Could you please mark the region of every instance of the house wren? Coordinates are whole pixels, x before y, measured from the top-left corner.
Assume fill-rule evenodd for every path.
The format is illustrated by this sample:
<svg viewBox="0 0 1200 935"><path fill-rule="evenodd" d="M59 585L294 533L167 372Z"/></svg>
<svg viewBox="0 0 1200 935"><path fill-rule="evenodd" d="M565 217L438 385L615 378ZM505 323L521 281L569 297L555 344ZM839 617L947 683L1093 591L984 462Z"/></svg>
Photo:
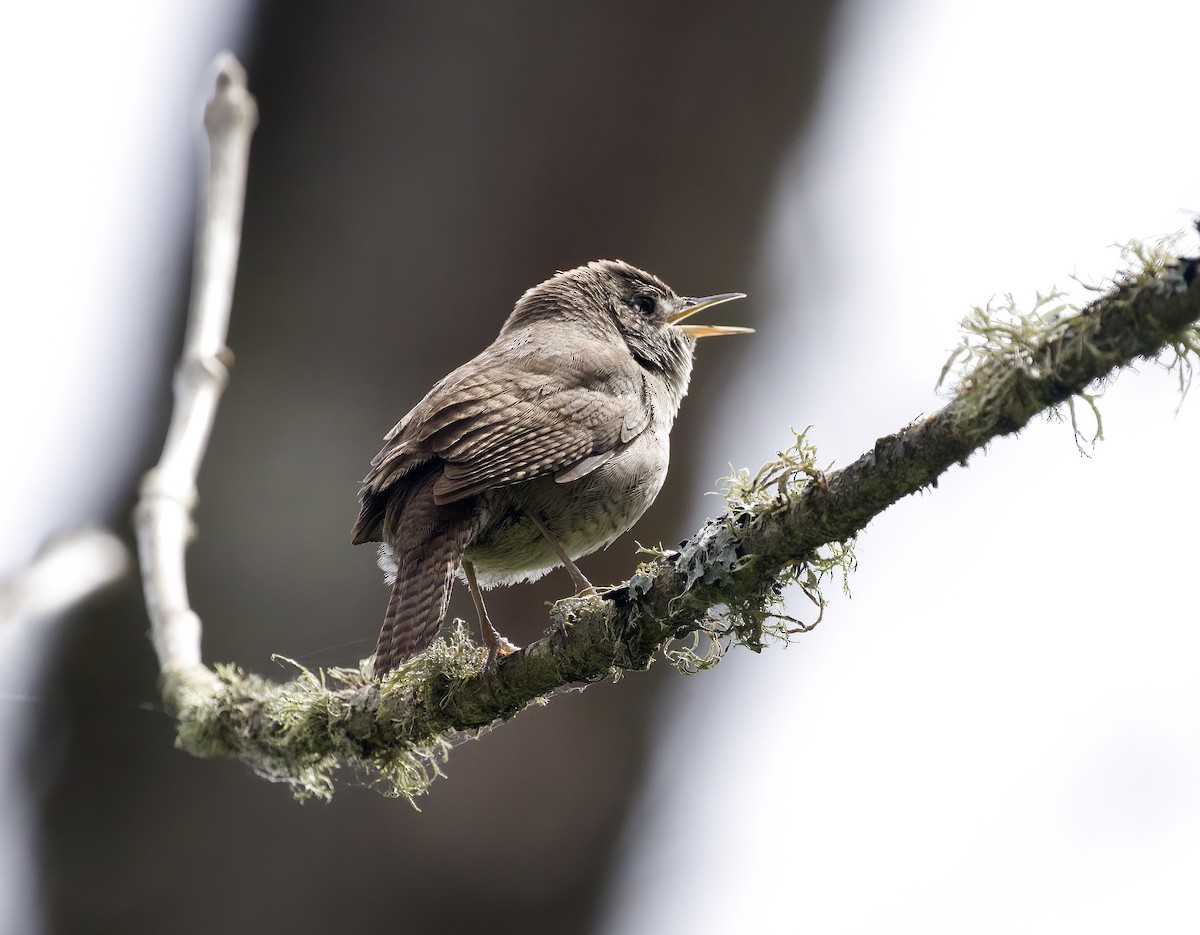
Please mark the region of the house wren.
<svg viewBox="0 0 1200 935"><path fill-rule="evenodd" d="M380 564L393 584L376 651L374 673L379 677L429 646L443 622L455 573L461 568L477 609L490 667L517 648L498 634L487 616L480 588L535 579L564 564L580 592L595 592L573 560L608 545L637 521L654 500L664 481L669 461L669 433L689 381L697 337L747 332L751 329L681 323L695 311L745 296L733 292L701 298L678 297L662 280L621 261L596 261L546 280L523 294L492 345L444 378L387 435L360 492L361 509L351 537L355 544L380 541Z"/></svg>

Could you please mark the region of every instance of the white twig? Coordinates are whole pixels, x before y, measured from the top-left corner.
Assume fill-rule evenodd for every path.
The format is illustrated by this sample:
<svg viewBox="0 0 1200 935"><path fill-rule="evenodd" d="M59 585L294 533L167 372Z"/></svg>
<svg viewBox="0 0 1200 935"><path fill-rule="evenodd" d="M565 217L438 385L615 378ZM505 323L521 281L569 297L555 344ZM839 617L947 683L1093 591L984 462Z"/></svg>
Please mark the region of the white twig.
<svg viewBox="0 0 1200 935"><path fill-rule="evenodd" d="M47 619L57 616L102 587L118 579L128 567L128 556L124 545L110 532L93 529L83 529L54 540L25 568L0 584L0 625L19 620Z"/></svg>
<svg viewBox="0 0 1200 935"><path fill-rule="evenodd" d="M204 112L209 146L209 167L204 216L197 239L194 279L184 351L174 379L175 404L160 461L144 478L135 517L145 596L161 672L169 685L174 679L212 680L200 657L201 623L188 601L184 559L196 497L196 479L211 433L218 403L227 381L230 356L225 345L237 265L250 141L258 118L255 99L247 92L245 70L230 53L223 53L215 60L216 89Z"/></svg>

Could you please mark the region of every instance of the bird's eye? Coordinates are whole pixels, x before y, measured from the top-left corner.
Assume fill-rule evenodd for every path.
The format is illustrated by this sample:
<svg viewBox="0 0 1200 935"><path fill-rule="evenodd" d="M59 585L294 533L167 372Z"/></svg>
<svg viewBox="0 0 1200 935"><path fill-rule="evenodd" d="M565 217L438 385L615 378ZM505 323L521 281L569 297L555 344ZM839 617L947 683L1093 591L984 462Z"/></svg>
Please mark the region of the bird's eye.
<svg viewBox="0 0 1200 935"><path fill-rule="evenodd" d="M655 297L648 294L643 293L634 296L630 304L639 312L644 315L650 315L655 311L657 304Z"/></svg>

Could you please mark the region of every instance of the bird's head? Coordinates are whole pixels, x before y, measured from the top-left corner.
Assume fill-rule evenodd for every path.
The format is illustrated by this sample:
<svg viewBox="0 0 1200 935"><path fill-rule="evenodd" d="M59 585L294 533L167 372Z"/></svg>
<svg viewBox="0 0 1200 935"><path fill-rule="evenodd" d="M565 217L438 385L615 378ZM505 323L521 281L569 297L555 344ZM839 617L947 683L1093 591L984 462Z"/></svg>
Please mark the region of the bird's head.
<svg viewBox="0 0 1200 935"><path fill-rule="evenodd" d="M569 321L585 329L590 336L622 340L635 360L648 370L659 374L681 397L688 383L696 339L709 336L752 333L748 328L685 323L694 313L718 304L745 297L742 292L726 293L697 298L679 296L659 278L620 260L601 260L558 274L526 292L519 301L505 329L541 320Z"/></svg>

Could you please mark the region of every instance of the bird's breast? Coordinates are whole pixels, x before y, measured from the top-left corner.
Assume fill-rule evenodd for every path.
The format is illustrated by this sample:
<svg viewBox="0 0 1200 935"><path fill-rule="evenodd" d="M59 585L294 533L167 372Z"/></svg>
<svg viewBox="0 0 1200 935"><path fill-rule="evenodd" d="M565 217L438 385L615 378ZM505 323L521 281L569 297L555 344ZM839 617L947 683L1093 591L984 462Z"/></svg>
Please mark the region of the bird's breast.
<svg viewBox="0 0 1200 935"><path fill-rule="evenodd" d="M617 452L615 456L585 476L566 483L557 483L551 475L482 493L479 525L466 550L465 557L474 564L480 583L486 587L535 579L562 563L554 549L529 518L532 512L550 531L573 560L601 549L630 528L654 501L665 480L669 459L668 434L651 427Z"/></svg>

